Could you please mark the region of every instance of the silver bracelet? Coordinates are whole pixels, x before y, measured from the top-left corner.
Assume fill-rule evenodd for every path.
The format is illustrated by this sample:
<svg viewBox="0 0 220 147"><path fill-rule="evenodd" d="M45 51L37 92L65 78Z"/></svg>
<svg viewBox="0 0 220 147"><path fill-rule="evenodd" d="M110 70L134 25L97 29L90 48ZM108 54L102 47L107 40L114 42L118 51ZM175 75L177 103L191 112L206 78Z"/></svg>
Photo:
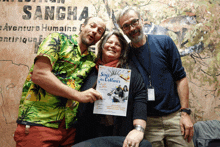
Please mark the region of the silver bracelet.
<svg viewBox="0 0 220 147"><path fill-rule="evenodd" d="M145 129L140 125L135 125L134 128L135 129L144 133L145 131Z"/></svg>

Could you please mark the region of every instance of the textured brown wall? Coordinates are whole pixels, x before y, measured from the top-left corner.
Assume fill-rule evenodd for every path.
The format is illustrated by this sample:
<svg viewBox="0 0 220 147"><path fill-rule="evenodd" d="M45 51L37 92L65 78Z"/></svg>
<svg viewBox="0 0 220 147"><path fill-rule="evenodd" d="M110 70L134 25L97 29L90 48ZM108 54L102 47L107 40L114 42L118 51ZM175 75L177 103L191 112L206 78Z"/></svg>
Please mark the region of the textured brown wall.
<svg viewBox="0 0 220 147"><path fill-rule="evenodd" d="M71 27L71 31L61 31L64 33L68 34L68 35L79 32L80 25L84 19L87 15L91 16L95 14L94 8L89 1L85 0L80 1L68 0L55 1L53 2L49 0L48 1L42 0L43 1L25 0L8 0L10 1L0 0L0 18L1 16L0 25L0 147L11 147L16 145L13 139L13 134L16 128L16 121L18 112L18 108L21 95L22 87L28 72L33 62L33 60L36 55L37 47L42 40L53 31L49 31L50 27L58 27L60 32L60 27L67 27ZM69 8L76 13L70 16L70 21L68 18L68 14ZM52 10L54 6L54 11L48 15L46 13L46 7ZM60 14L57 13L57 10L61 7ZM79 19L81 15L82 19L80 21Z"/></svg>

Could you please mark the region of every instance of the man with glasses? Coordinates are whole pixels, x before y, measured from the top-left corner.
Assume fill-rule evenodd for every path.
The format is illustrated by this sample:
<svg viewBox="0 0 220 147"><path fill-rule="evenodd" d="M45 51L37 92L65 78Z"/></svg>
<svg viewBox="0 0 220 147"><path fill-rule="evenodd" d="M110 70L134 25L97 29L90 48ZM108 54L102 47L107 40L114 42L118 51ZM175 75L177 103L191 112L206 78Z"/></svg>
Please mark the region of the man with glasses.
<svg viewBox="0 0 220 147"><path fill-rule="evenodd" d="M76 114L79 102L86 103L95 101L102 98L101 94L92 88L83 92L78 91L80 88L83 81L94 66L95 55L90 51L88 51L88 47L98 42L105 32L106 27L104 21L98 17L88 17L82 25L79 35L73 34L72 36L68 36L62 33L52 33L43 41L39 47L39 49L33 65L24 84L19 108L19 112L17 121L18 125L14 135L17 147L42 147L51 146L55 147L62 146L69 147L74 144L76 130L74 126L76 121Z"/></svg>
<svg viewBox="0 0 220 147"><path fill-rule="evenodd" d="M193 146L192 138L193 136L193 124L190 117L189 100L189 93L188 82L180 57L178 50L172 39L168 36L164 35L144 35L143 20L136 8L126 7L118 14L117 22L126 36L131 40L130 44L130 51L129 56L141 74L145 82L146 87L148 90L148 102L147 115L148 113L147 125L144 137L152 143L153 147L173 146L176 147L188 147Z"/></svg>

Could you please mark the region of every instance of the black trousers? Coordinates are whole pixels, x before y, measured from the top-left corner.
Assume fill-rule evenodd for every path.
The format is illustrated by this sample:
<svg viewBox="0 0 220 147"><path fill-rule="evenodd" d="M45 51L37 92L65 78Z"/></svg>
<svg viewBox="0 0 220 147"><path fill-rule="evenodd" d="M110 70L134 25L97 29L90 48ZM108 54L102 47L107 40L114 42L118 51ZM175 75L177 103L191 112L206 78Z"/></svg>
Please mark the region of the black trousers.
<svg viewBox="0 0 220 147"><path fill-rule="evenodd" d="M100 137L87 140L76 144L71 147L122 147L123 145L123 144L125 137L121 136L108 136L106 137ZM152 145L147 140L143 140L139 145L139 147L152 147Z"/></svg>

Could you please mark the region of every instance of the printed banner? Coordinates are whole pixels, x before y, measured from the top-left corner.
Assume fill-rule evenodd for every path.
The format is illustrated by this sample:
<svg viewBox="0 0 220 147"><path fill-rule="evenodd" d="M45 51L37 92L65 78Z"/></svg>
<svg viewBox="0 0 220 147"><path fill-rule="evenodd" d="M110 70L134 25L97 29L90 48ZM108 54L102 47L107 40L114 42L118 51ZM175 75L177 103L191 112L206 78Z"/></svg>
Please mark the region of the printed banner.
<svg viewBox="0 0 220 147"><path fill-rule="evenodd" d="M25 55L30 56L30 54L36 55L39 45L50 33L57 32L65 33L66 35L79 34L81 25L87 17L96 15L95 9L89 0L84 0L80 2L75 0L36 0L0 0L1 5L0 6L1 21L0 22L0 41L1 45L0 49L11 53L12 51L14 55L25 56ZM5 56L5 52L1 52L2 57L1 60L11 60L10 56ZM25 65L25 61L21 63Z"/></svg>

